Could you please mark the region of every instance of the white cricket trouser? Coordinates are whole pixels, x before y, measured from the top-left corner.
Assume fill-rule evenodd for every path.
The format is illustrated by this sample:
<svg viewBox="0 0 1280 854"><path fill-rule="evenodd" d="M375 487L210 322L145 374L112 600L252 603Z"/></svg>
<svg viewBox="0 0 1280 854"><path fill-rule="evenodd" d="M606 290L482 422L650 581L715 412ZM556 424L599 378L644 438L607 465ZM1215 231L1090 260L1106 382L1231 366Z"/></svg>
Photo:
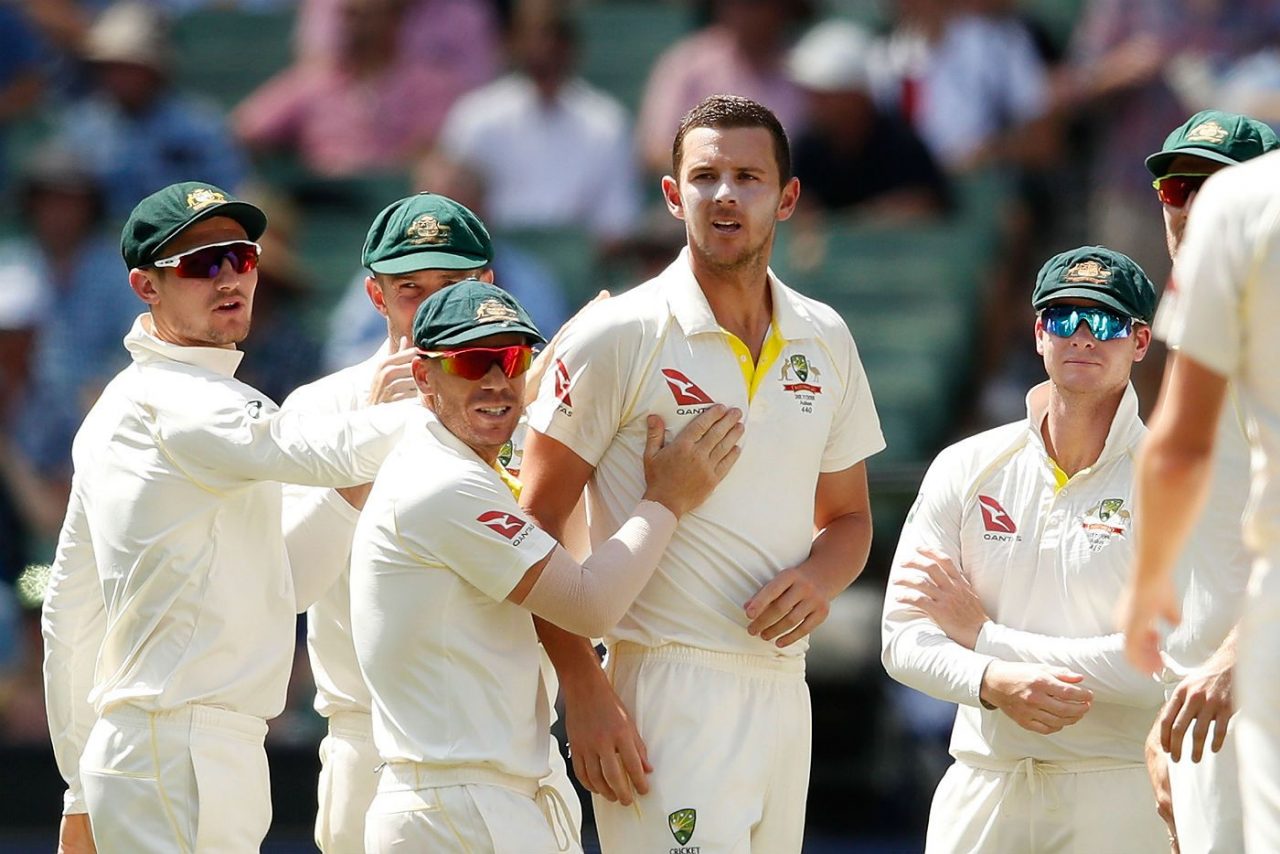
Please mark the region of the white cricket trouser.
<svg viewBox="0 0 1280 854"><path fill-rule="evenodd" d="M925 854L1149 854L1169 854L1169 834L1157 814L1153 792L1144 765L1107 760L1087 760L1065 763L1049 763L1027 758L1017 762L982 761L982 768L967 760L955 762L940 781L931 806Z"/></svg>
<svg viewBox="0 0 1280 854"><path fill-rule="evenodd" d="M81 757L80 773L97 849L108 854L115 852L170 854L248 854L258 852L272 820L268 768L263 744L268 725L260 718L206 706L191 706L172 711L148 712L128 704L110 709L94 724Z"/></svg>
<svg viewBox="0 0 1280 854"><path fill-rule="evenodd" d="M380 758L373 740L371 715L357 712L342 712L329 717L329 732L320 745L321 770L318 785L318 809L315 830L315 845L326 854L362 854L364 847L365 816L377 792ZM553 737L549 757L551 773L541 782L558 790L567 808L573 833L580 838L582 819L581 805L568 775L565 761Z"/></svg>
<svg viewBox="0 0 1280 854"><path fill-rule="evenodd" d="M1255 563L1244 616L1240 625L1238 672L1234 687L1237 691L1239 710L1235 719L1245 831L1246 849L1250 854L1272 854L1280 850L1280 684L1276 668L1280 661L1280 572L1275 571L1276 559L1259 558Z"/></svg>
<svg viewBox="0 0 1280 854"><path fill-rule="evenodd" d="M1207 745L1201 761L1197 764L1190 759L1191 741L1189 734L1184 740L1182 760L1176 763L1169 759L1168 766L1175 822L1177 828L1181 854L1239 854L1244 851L1243 825L1237 757L1236 720L1233 716L1222 749L1215 754Z"/></svg>
<svg viewBox="0 0 1280 854"><path fill-rule="evenodd" d="M378 790L366 819L365 850L370 854L389 852L426 852L456 854L582 854L581 842L572 828L568 807L558 791L547 785L479 767L442 768L405 762L387 764L379 774Z"/></svg>
<svg viewBox="0 0 1280 854"><path fill-rule="evenodd" d="M628 808L597 797L592 798L603 854L644 854L685 852L707 854L792 854L802 849L810 766L811 710L803 658L780 659L713 652L680 645L647 648L621 642L610 650L608 668L617 694L633 716L655 772L649 776L650 792Z"/></svg>
<svg viewBox="0 0 1280 854"><path fill-rule="evenodd" d="M315 843L324 854L362 854L364 846L365 815L376 793L378 780L377 769L381 761L372 737L371 714L355 712L340 712L328 717L328 735L322 740L319 750L321 768L318 784L318 808L315 829Z"/></svg>

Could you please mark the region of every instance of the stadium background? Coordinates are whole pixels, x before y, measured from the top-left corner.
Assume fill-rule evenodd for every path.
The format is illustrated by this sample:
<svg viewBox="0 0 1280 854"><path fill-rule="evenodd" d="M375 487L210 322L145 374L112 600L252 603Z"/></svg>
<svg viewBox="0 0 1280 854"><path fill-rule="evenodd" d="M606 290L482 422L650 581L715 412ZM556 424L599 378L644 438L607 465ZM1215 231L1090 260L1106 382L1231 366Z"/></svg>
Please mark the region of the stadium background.
<svg viewBox="0 0 1280 854"><path fill-rule="evenodd" d="M1038 132L1048 132L1048 144L1031 155L999 154L967 164L946 163L947 204L936 213L885 222L860 210L813 210L780 228L773 267L790 284L840 309L854 333L875 394L889 449L869 462L877 539L867 568L815 636L809 666L815 722L808 851L919 851L931 789L948 761L944 748L954 710L890 683L878 661L879 608L896 533L929 459L947 441L1021 415L1021 392L1040 376L1030 345L1027 296L1038 261L1067 246L1100 241L1135 254L1159 282L1168 263L1159 257L1159 207L1152 194L1139 214L1132 247L1110 240L1093 198L1106 165L1125 141L1136 153L1156 150L1167 131L1200 106L1206 87L1238 81L1240 68L1275 47L1277 28L1258 34L1257 45L1231 40L1228 23L1192 52L1170 36L1194 14L1174 2L1144 31L1143 15L1159 4L1102 0L817 0L794 8L788 40L828 17L848 19L885 38L921 7L941 5L1017 28L1032 38L1046 76ZM61 788L44 727L39 668L39 566L48 563L57 520L58 474L29 484L16 428L45 321L60 310L55 300L40 316L0 326L0 427L0 538L4 594L0 599L0 851L52 850ZM294 283L265 331L256 330L244 349L294 347L281 393L321 372L323 341L334 334L333 311L352 284L364 231L376 210L410 190L413 162L340 176L316 174L298 151L251 152L252 188L284 235L278 250ZM228 115L256 88L295 61L295 3L288 0L231 2L152 1L172 14L169 40L173 87ZM4 199L0 246L32 237L21 199L33 163L61 138L76 102L93 92L92 70L77 61L74 40L60 38L33 9L45 0L0 1L0 27L23 25L22 39L42 42L32 67L41 81L37 97L5 100L6 85L22 76L0 63L0 126L6 148L0 178ZM584 221L563 226L494 229L500 245L531 256L557 281L565 309L574 309L602 287L624 290L673 257L683 238L664 218L655 174L641 165L644 210L628 239L601 242ZM595 0L565 7L579 34L579 72L590 83L617 99L634 119L655 61L673 43L715 20L719 6L650 0ZM310 710L311 688L304 655L299 655L289 708L273 724L269 742L276 816L266 851L307 851L322 720ZM1131 28L1123 37L1150 35L1164 52L1153 74L1103 96L1085 97L1071 86L1083 73L1105 18ZM1174 91L1173 110L1148 116L1148 138L1117 142L1109 127ZM1255 73L1246 81L1265 119L1280 97L1273 73ZM15 279L0 250L0 307ZM493 19L509 23L517 12L509 0L494 0ZM105 3L56 0L90 17ZM1185 81L1196 58L1200 62L1200 90ZM991 131L1016 137L1020 128L1011 120ZM101 227L111 233L120 218L109 213ZM786 0L721 0L725 3L772 3Z"/></svg>

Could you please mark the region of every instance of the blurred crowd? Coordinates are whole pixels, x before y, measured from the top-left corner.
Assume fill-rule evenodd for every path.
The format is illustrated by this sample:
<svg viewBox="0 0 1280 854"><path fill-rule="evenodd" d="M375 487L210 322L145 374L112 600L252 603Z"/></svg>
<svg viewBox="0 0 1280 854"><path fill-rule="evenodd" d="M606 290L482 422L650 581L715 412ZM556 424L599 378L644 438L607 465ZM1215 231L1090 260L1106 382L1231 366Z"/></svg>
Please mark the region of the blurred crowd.
<svg viewBox="0 0 1280 854"><path fill-rule="evenodd" d="M1169 273L1157 205L1142 161L1185 116L1206 106L1242 112L1280 126L1280 5L1271 0L702 0L670 8L688 27L637 71L646 81L635 105L584 73L584 56L611 57L613 45L584 41L592 1L517 0L0 0L0 344L0 742L44 742L38 647L39 567L50 562L70 486L70 439L99 390L128 360L120 341L142 306L130 292L118 248L118 225L138 199L171 182L200 178L263 204L269 215L253 329L240 377L278 400L321 373L363 359L386 330L364 296L356 257L363 231L348 235L350 259L325 287L297 244L326 189L385 176L451 196L475 209L495 233L497 283L515 291L549 332L581 301L554 264L514 236L554 229L579 231L594 263L628 272L610 284L624 287L671 260L684 237L662 207L656 178L670 169L670 143L682 112L710 93L742 93L771 107L787 126L803 191L794 232L819 235L832 222L910 230L961 217L963 176L995 171L1016 187L998 252L984 262L980 347L973 353L972 411L955 413L956 430L1017 417L1036 364L1019 361L1007 345L1029 330L1028 277L1043 258L1068 245L1100 242L1135 257L1157 283ZM292 17L292 42L278 47L280 61L234 105L190 84L268 63L210 25L213 10L229 16ZM299 659L297 701L274 729L277 738L314 739L305 657ZM204 30L175 36L196 15L206 15ZM591 35L624 41L633 34L595 31ZM196 39L201 74L189 74Z"/></svg>

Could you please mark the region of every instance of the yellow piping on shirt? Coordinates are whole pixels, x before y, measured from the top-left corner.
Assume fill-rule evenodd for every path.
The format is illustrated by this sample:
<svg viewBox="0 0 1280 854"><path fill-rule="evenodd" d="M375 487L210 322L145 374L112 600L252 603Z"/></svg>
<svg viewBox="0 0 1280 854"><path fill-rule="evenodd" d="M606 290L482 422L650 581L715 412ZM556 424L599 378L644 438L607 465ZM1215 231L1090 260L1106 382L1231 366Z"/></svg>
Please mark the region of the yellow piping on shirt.
<svg viewBox="0 0 1280 854"><path fill-rule="evenodd" d="M768 334L763 344L758 362L753 362L749 349L743 341L731 332L722 328L742 372L748 391L748 401L752 400L763 378L781 354L787 343L778 331L775 325L771 323Z"/></svg>

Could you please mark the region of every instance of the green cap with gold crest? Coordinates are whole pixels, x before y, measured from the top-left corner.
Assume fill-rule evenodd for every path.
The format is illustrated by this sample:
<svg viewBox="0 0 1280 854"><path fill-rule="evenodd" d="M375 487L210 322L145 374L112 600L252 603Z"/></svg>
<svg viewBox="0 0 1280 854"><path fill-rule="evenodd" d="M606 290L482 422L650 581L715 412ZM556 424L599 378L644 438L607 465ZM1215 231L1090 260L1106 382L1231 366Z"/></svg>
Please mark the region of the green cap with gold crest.
<svg viewBox="0 0 1280 854"><path fill-rule="evenodd" d="M1195 114L1167 137L1161 150L1147 157L1144 163L1155 178L1160 178L1168 174L1169 164L1180 155L1189 155L1228 165L1238 164L1280 147L1280 139L1268 125L1243 115L1215 110L1205 110Z"/></svg>
<svg viewBox="0 0 1280 854"><path fill-rule="evenodd" d="M227 217L237 222L244 228L248 240L256 241L266 229L267 219L263 211L251 203L240 200L216 186L200 182L184 182L170 185L146 197L135 206L122 230L121 250L125 263L130 269L146 266L165 256L162 250L165 244L185 229L198 222L214 217Z"/></svg>
<svg viewBox="0 0 1280 854"><path fill-rule="evenodd" d="M398 274L428 269L467 270L488 266L492 261L492 243L486 228L471 210L448 197L424 191L399 200L384 208L375 218L367 234L362 253L362 264L375 273Z"/></svg>
<svg viewBox="0 0 1280 854"><path fill-rule="evenodd" d="M421 303L416 312L412 328L414 345L423 350L447 349L489 336L510 333L523 334L532 345L546 342L529 315L512 294L495 285L472 279L468 279L436 292Z"/></svg>
<svg viewBox="0 0 1280 854"><path fill-rule="evenodd" d="M1154 316L1157 298L1153 284L1138 264L1122 253L1100 246L1085 246L1058 254L1047 261L1038 273L1032 297L1032 307L1038 311L1054 300L1069 298L1088 299L1147 324L1151 323Z"/></svg>

